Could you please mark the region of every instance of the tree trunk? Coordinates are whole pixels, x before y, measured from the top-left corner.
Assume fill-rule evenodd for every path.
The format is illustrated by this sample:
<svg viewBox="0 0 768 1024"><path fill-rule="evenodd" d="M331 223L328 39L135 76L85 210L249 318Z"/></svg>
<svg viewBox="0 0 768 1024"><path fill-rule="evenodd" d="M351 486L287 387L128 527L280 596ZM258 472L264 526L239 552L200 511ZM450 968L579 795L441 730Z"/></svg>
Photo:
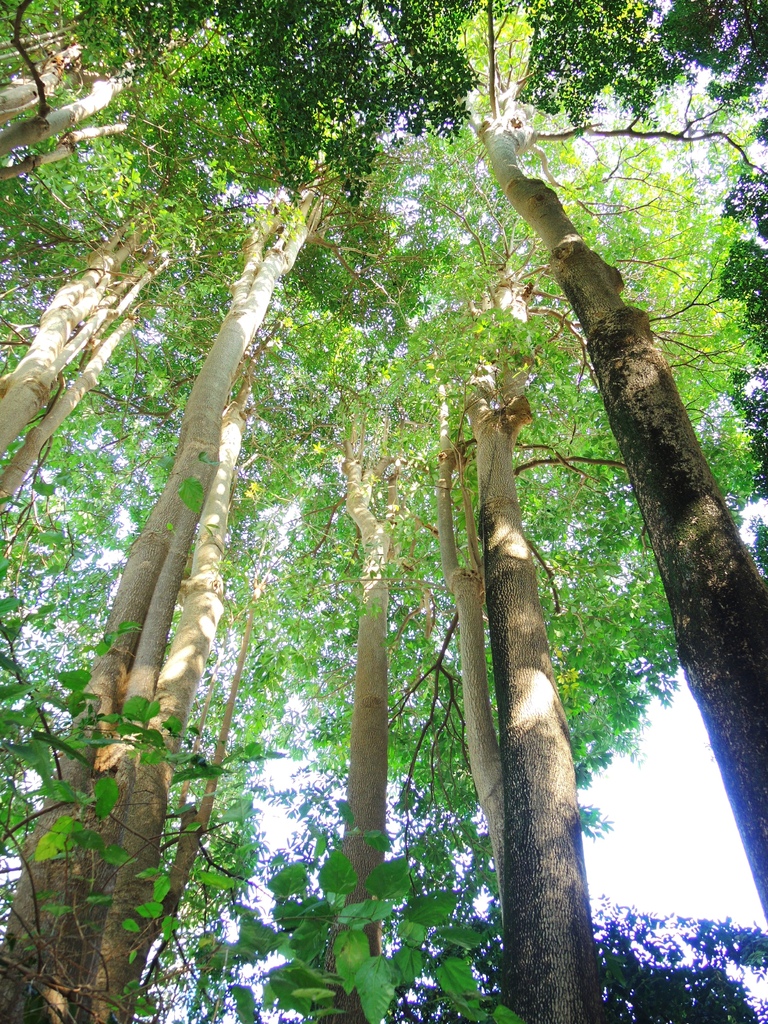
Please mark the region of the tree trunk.
<svg viewBox="0 0 768 1024"><path fill-rule="evenodd" d="M21 147L30 147L51 137L71 130L79 123L105 108L121 91L131 84L130 75L95 81L89 95L48 113L45 117L35 116L11 125L0 132L0 156L6 155Z"/></svg>
<svg viewBox="0 0 768 1024"><path fill-rule="evenodd" d="M67 133L61 137L56 148L52 151L44 153L31 154L15 164L5 167L0 167L0 180L7 180L25 174L31 173L39 167L43 165L67 159L74 153L76 146L79 142L121 134L128 128L127 124L122 122L114 124L89 128Z"/></svg>
<svg viewBox="0 0 768 1024"><path fill-rule="evenodd" d="M40 327L27 352L14 369L0 380L0 457L4 454L9 446L47 402L56 377L81 348L77 334L70 336L80 322L89 318L98 308L123 263L136 249L140 241L140 231L135 231L123 242L125 229L121 229L96 250L88 261L88 270L79 278L61 288L41 317ZM89 336L87 325L84 336L86 342Z"/></svg>
<svg viewBox="0 0 768 1024"><path fill-rule="evenodd" d="M444 402L441 407L440 437L440 472L437 487L438 528L442 567L448 589L454 596L458 615L463 705L470 767L480 806L487 821L500 895L504 892L504 803L500 749L489 696L483 616L484 588L479 564L465 570L459 566L454 533L452 499L452 474L459 455L452 444L448 431L448 409Z"/></svg>
<svg viewBox="0 0 768 1024"><path fill-rule="evenodd" d="M12 457L0 476L0 499L14 495L18 491L40 455L43 447L88 392L95 386L104 367L121 341L130 334L136 323L129 313L143 287L167 266L169 261L165 259L157 266L145 272L133 286L116 308L100 310L78 336L93 326L88 342L109 324L122 315L128 314L122 324L110 335L100 343L83 371L57 400L45 417L28 431L22 446Z"/></svg>
<svg viewBox="0 0 768 1024"><path fill-rule="evenodd" d="M364 834L370 831L386 832L386 807L388 762L388 665L386 643L389 586L384 574L391 547L389 522L377 519L369 509L370 491L374 478L382 475L387 464L387 459L374 471L362 472L361 458L354 454L353 445L348 442L343 467L348 483L347 510L360 531L364 553L362 610L360 614L357 644L347 797L353 820L353 827L346 830L343 849L357 873L357 886L347 899L346 903L358 903L370 897L364 883L372 870L384 861L384 852L375 848L366 841ZM342 1013L337 1019L343 1024L367 1024L357 991L347 994L339 989L335 1006ZM377 922L365 927L372 957L382 953L381 923Z"/></svg>
<svg viewBox="0 0 768 1024"><path fill-rule="evenodd" d="M489 630L498 708L504 795L505 845L504 858L502 1000L528 1024L598 1024L604 1019L591 924L575 778L567 723L554 680L532 555L524 537L513 469L513 448L518 431L531 420L529 402L519 391L495 394L493 377L478 383L479 395L467 409L476 441ZM498 410L491 409L490 396L502 399Z"/></svg>
<svg viewBox="0 0 768 1024"><path fill-rule="evenodd" d="M117 872L94 853L78 855L73 851L60 861L32 862L31 856L41 835L47 832L60 813L52 809L32 836L14 904L5 945L6 975L0 987L0 1020L22 1024L25 986L30 980L49 1000L76 993L72 1013L78 1024L102 1024L112 1012L120 1024L128 1024L135 991L124 997L123 985L139 981L143 957L137 956L128 964L130 952L141 947L142 936L123 929L122 922L136 906L127 896L139 894L136 875L159 864L171 770L167 762L145 764L125 742L99 747L91 770L77 762L66 762L67 781L76 789L90 794L96 781L111 776L117 783L121 799L104 822L85 815L86 825L101 835L105 844L121 845L133 859ZM90 687L101 713L120 713L127 698L138 695L153 700L176 599L199 513L183 503L178 493L183 482L196 478L207 495L219 452L222 416L238 366L262 321L278 278L290 269L309 231L305 217L281 238L262 260L262 244L283 223L275 217L254 233L246 249L245 271L233 288L233 303L191 392L185 410L175 462L167 484L129 556L105 631L115 639L112 648L94 663ZM177 681L180 710L184 701L191 700L189 679L174 680L172 671L161 683L166 719ZM57 901L73 908L59 917L42 911L35 894L43 890L53 892ZM113 897L113 907L87 901L93 895ZM128 621L137 627L120 635L117 627ZM176 716L185 724L188 711ZM309 199L301 211L308 213Z"/></svg>
<svg viewBox="0 0 768 1024"><path fill-rule="evenodd" d="M185 583L183 608L171 647L157 682L154 698L161 706L150 726L163 733L168 751L178 752L223 609L221 561L225 548L230 495L245 422L243 408L249 392L249 380L225 416L218 467L204 506L189 579ZM140 933L129 935L122 924L126 919L137 917L135 908L153 899L153 880L137 878L136 863L128 863L119 870L101 941L96 988L113 997L141 977L152 942L156 939L161 918L139 919ZM170 764L148 765L135 758L123 757L118 773L127 768L134 795L125 814L121 843L145 869L160 865L172 769ZM97 1018L107 1018L113 1000L108 998L94 1006ZM181 833L178 839L193 838L196 853L200 833ZM171 735L164 723L175 718L177 725ZM207 802L204 825L209 821L212 795ZM118 1019L130 1020L130 1010ZM186 865L187 877L195 857Z"/></svg>
<svg viewBox="0 0 768 1024"><path fill-rule="evenodd" d="M580 320L605 406L646 525L671 610L680 660L703 718L745 848L764 911L768 914L768 590L753 562L706 461L666 361L654 343L647 314L621 301L622 275L589 249L564 211L554 191L539 180L523 176L516 159L533 137L521 118L487 124L481 132L496 176L516 210L540 236L551 253L551 270Z"/></svg>
<svg viewBox="0 0 768 1024"><path fill-rule="evenodd" d="M13 82L0 91L0 121L7 121L37 105L39 101L37 86L34 81ZM61 82L65 71L80 58L81 48L78 44L74 44L48 58L37 68L47 96L57 89Z"/></svg>

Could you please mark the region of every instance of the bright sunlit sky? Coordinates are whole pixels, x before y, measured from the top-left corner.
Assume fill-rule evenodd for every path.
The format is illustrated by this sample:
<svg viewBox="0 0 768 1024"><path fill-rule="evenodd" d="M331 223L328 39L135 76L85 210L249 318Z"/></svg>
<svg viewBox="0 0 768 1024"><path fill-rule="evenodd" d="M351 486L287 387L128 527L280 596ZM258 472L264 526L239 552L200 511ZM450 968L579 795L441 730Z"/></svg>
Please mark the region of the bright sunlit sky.
<svg viewBox="0 0 768 1024"><path fill-rule="evenodd" d="M581 796L583 803L597 806L614 827L611 833L597 840L584 839L588 878L593 900L604 894L616 904L636 907L640 912L718 919L730 917L739 925L766 924L743 849L699 712L686 685L682 682L671 709L656 705L651 714L651 725L642 738L642 761L619 760Z"/></svg>

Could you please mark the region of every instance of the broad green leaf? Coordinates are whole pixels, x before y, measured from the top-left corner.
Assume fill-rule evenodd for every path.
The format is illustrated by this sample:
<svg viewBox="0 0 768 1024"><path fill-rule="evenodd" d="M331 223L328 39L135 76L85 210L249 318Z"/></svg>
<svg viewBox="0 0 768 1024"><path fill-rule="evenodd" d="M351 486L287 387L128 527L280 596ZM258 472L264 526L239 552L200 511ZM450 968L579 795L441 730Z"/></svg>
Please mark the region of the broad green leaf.
<svg viewBox="0 0 768 1024"><path fill-rule="evenodd" d="M230 992L234 1001L239 1024L253 1024L256 1010L254 994L249 987L238 985L231 986Z"/></svg>
<svg viewBox="0 0 768 1024"><path fill-rule="evenodd" d="M153 919L160 917L163 913L163 908L162 903L152 900L139 905L135 909L140 916Z"/></svg>
<svg viewBox="0 0 768 1024"><path fill-rule="evenodd" d="M273 876L268 883L268 887L279 900L305 891L307 883L307 871L305 865L300 863L287 866Z"/></svg>
<svg viewBox="0 0 768 1024"><path fill-rule="evenodd" d="M349 904L343 908L338 917L339 923L354 929L360 929L370 922L384 920L391 915L394 905L391 901L373 900L366 900L359 903Z"/></svg>
<svg viewBox="0 0 768 1024"><path fill-rule="evenodd" d="M355 977L355 986L358 992L364 1013L369 1024L378 1024L384 1017L395 994L392 967L383 955L371 958L360 966Z"/></svg>
<svg viewBox="0 0 768 1024"><path fill-rule="evenodd" d="M412 985L416 979L423 972L423 958L420 951L410 946L406 946L399 949L393 958L393 964L399 973L401 980L398 984Z"/></svg>
<svg viewBox="0 0 768 1024"><path fill-rule="evenodd" d="M447 945L456 945L468 950L474 949L483 942L484 935L470 928L458 926L445 926L436 929L434 936L434 941Z"/></svg>
<svg viewBox="0 0 768 1024"><path fill-rule="evenodd" d="M357 883L357 874L350 861L343 852L336 850L329 855L318 874L318 881L324 892L329 893L347 894L353 891Z"/></svg>
<svg viewBox="0 0 768 1024"><path fill-rule="evenodd" d="M407 944L414 947L420 947L426 938L427 926L407 919L400 921L398 928L398 932L402 940Z"/></svg>
<svg viewBox="0 0 768 1024"><path fill-rule="evenodd" d="M171 883L169 876L163 875L156 879L153 886L153 900L161 903L170 890Z"/></svg>
<svg viewBox="0 0 768 1024"><path fill-rule="evenodd" d="M118 801L119 797L119 788L114 778L110 776L106 776L97 780L94 786L94 794L96 798L94 809L96 816L101 819L107 817L114 808Z"/></svg>
<svg viewBox="0 0 768 1024"><path fill-rule="evenodd" d="M404 909L404 917L410 921L428 926L433 926L442 923L455 908L457 901L457 895L449 890L444 890L438 892L412 897Z"/></svg>
<svg viewBox="0 0 768 1024"><path fill-rule="evenodd" d="M333 946L337 973L343 978L345 992L350 993L354 987L356 974L361 965L370 958L369 940L363 931L344 930L336 938Z"/></svg>
<svg viewBox="0 0 768 1024"><path fill-rule="evenodd" d="M82 690L88 683L91 677L91 673L83 668L78 670L61 671L57 676L58 680L66 687L73 690Z"/></svg>
<svg viewBox="0 0 768 1024"><path fill-rule="evenodd" d="M102 836L96 831L87 829L84 829L73 832L72 839L74 843L84 849L103 852L105 848Z"/></svg>
<svg viewBox="0 0 768 1024"><path fill-rule="evenodd" d="M365 888L375 897L379 899L398 899L404 896L410 889L410 882L408 862L406 858L399 858L382 863L374 868L365 880Z"/></svg>
<svg viewBox="0 0 768 1024"><path fill-rule="evenodd" d="M448 958L435 970L436 978L440 985L446 993L460 995L477 994L477 983L472 973L470 965L466 962L457 958Z"/></svg>
<svg viewBox="0 0 768 1024"><path fill-rule="evenodd" d="M390 852L392 844L387 834L379 830L371 830L364 833L364 838L367 844L377 850L384 852Z"/></svg>
<svg viewBox="0 0 768 1024"><path fill-rule="evenodd" d="M492 1015L497 1024L526 1024L514 1011L503 1005L499 1004L494 1010Z"/></svg>
<svg viewBox="0 0 768 1024"><path fill-rule="evenodd" d="M122 927L127 931L133 933L140 933L140 927L134 919L130 918L127 918L122 921Z"/></svg>
<svg viewBox="0 0 768 1024"><path fill-rule="evenodd" d="M234 888L237 883L236 879L217 872L209 871L199 871L197 877L201 883L217 890L229 890Z"/></svg>
<svg viewBox="0 0 768 1024"><path fill-rule="evenodd" d="M122 711L124 717L135 721L139 721L145 723L149 722L160 710L160 705L158 701L150 701L141 696L134 696L125 702Z"/></svg>
<svg viewBox="0 0 768 1024"><path fill-rule="evenodd" d="M194 512L200 512L202 508L205 498L205 493L201 483L197 478L189 477L182 481L179 487L178 494L183 503Z"/></svg>
<svg viewBox="0 0 768 1024"><path fill-rule="evenodd" d="M109 864L116 866L120 866L131 859L130 854L118 844L110 844L105 847L101 854L103 860Z"/></svg>
<svg viewBox="0 0 768 1024"><path fill-rule="evenodd" d="M336 803L341 817L345 824L350 827L354 825L354 816L350 804L345 800L341 800Z"/></svg>

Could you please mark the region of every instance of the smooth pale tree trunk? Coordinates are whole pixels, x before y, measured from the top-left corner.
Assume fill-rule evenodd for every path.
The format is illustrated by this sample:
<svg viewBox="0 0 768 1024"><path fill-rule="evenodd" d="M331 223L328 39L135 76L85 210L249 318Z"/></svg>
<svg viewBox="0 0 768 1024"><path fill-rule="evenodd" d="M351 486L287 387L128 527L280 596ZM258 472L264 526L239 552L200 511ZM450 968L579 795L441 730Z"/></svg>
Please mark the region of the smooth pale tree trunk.
<svg viewBox="0 0 768 1024"><path fill-rule="evenodd" d="M117 123L110 125L88 128L77 131L69 132L62 136L54 150L46 153L33 154L16 163L6 167L0 167L0 180L7 180L25 174L31 173L41 166L69 158L75 151L77 143L120 134L128 128L126 123Z"/></svg>
<svg viewBox="0 0 768 1024"><path fill-rule="evenodd" d="M75 126L108 106L111 101L131 83L130 75L125 76L95 81L89 95L55 110L50 110L45 117L36 116L15 123L0 131L0 156L4 156L21 147L30 147L55 135L71 131Z"/></svg>
<svg viewBox="0 0 768 1024"><path fill-rule="evenodd" d="M502 1000L528 1024L599 1024L604 1018L591 923L575 777L567 723L554 680L532 554L524 536L513 467L514 443L520 429L532 420L529 405L519 386L496 392L494 374L476 380L479 394L467 409L476 441L481 531L484 549L486 598L499 723L504 797L505 846L504 850Z"/></svg>
<svg viewBox="0 0 768 1024"><path fill-rule="evenodd" d="M33 417L45 406L57 377L66 364L75 357L82 347L75 329L81 321L88 320L97 310L125 260L135 251L141 240L141 231L134 231L124 241L125 229L121 229L96 250L88 261L88 268L82 276L59 289L41 318L39 329L27 352L14 369L0 380L0 457L6 452L9 446L21 433ZM85 340L89 337L86 324Z"/></svg>
<svg viewBox="0 0 768 1024"><path fill-rule="evenodd" d="M372 870L384 861L384 852L366 842L365 833L372 831L386 833L388 754L388 662L386 645L389 586L384 572L391 549L391 527L387 519L378 519L370 509L371 489L375 480L381 478L391 462L385 459L374 470L363 473L362 454L356 454L353 443L347 442L343 468L347 481L346 509L359 530L364 553L362 604L358 629L347 795L353 823L345 832L343 850L357 873L357 886L347 898L347 903L358 903L370 897L364 883ZM367 1024L357 991L348 994L340 990L335 1003L341 1024ZM381 923L377 922L365 927L372 957L382 953ZM394 508L396 483L389 482L389 507Z"/></svg>
<svg viewBox="0 0 768 1024"><path fill-rule="evenodd" d="M122 324L98 345L83 371L57 399L54 405L41 421L27 432L23 445L12 457L0 476L0 499L11 496L18 492L39 457L44 446L89 391L94 388L104 367L118 346L132 332L136 321L130 317L130 312L143 288L168 266L168 260L164 258L159 264L143 273L115 308L99 310L79 333L78 338L90 330L86 339L81 341L81 348L118 317L127 315Z"/></svg>
<svg viewBox="0 0 768 1024"><path fill-rule="evenodd" d="M467 746L471 771L479 802L488 826L500 894L504 892L504 802L500 748L489 695L483 614L484 588L480 564L465 569L459 566L453 519L452 490L453 472L461 456L451 441L448 428L448 409L443 397L440 413L440 468L437 490L438 529L442 567L447 586L455 601L458 617L462 687Z"/></svg>
<svg viewBox="0 0 768 1024"><path fill-rule="evenodd" d="M39 98L36 82L30 80L13 83L0 90L0 121L7 121L38 104ZM64 74L80 57L81 47L76 43L51 56L37 67L47 98L60 86Z"/></svg>
<svg viewBox="0 0 768 1024"><path fill-rule="evenodd" d="M647 313L622 301L622 276L586 245L550 187L521 173L517 157L534 139L522 112L484 126L481 132L493 170L514 208L539 235L551 254L550 269L574 309L587 338L588 350L613 432L619 445L652 545L672 615L680 660L704 721L746 851L764 911L768 914L768 589L757 570L703 454L667 363L655 344Z"/></svg>
<svg viewBox="0 0 768 1024"><path fill-rule="evenodd" d="M161 706L150 726L163 733L169 753L178 752L223 610L221 563L225 547L230 496L245 423L244 407L251 387L249 380L225 415L217 470L202 513L189 579L183 585L183 607L170 650L157 682L154 698ZM119 787L130 789L134 795L125 813L119 842L135 859L119 869L100 947L99 967L95 988L116 995L141 976L151 944L158 935L158 919L142 919L134 909L153 898L153 881L135 876L160 864L172 770L168 762L147 765L137 758L124 755L115 774ZM112 997L93 1006L98 1019L106 1018L112 1006ZM140 926L140 932L129 935L122 924L130 917ZM212 795L205 808L204 824L209 823ZM170 718L178 723L171 734L164 725ZM192 833L196 853L199 832ZM193 862L192 858L185 866L187 877Z"/></svg>
<svg viewBox="0 0 768 1024"><path fill-rule="evenodd" d="M83 823L100 834L105 844L124 845L136 858L119 872L93 852L86 863L73 852L62 860L35 863L30 859L38 841L61 813L56 807L43 817L27 848L26 860L13 905L5 948L7 974L0 982L0 1020L22 1024L25 984L32 979L51 1001L76 994L73 1012L76 1024L104 1024L111 1012L119 1024L130 1021L132 995L124 1003L122 985L139 980L142 955L125 965L134 947L133 934L115 923L137 872L156 865L165 827L159 809L167 804L169 773L166 762L153 765L142 763L124 742L99 747L91 768L63 759L65 779L77 790L90 794L97 780L110 776L118 782L119 800L109 817L100 822L84 812ZM95 662L89 686L101 714L119 713L130 696L154 700L176 600L200 511L183 503L178 491L184 481L197 480L204 496L208 493L218 462L223 413L239 366L263 320L276 283L290 269L308 234L309 198L300 211L290 209L290 228L277 215L265 220L246 245L244 272L234 286L231 308L199 374L186 405L174 465L165 488L130 553L113 604L106 631L114 641L109 651ZM74 908L58 917L43 912L35 893L52 890L59 902ZM162 684L166 721L174 698L169 681ZM114 909L87 900L93 894L113 897ZM280 227L285 230L264 256L263 246ZM177 679L180 694L188 695L188 679ZM136 627L120 634L119 626L129 622Z"/></svg>

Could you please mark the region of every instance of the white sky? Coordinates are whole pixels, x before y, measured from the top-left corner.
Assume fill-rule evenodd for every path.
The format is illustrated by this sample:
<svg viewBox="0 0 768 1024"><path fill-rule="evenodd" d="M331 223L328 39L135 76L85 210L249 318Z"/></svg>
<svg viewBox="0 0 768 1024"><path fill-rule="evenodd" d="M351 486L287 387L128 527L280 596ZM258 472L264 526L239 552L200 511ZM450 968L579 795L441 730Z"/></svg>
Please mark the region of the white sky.
<svg viewBox="0 0 768 1024"><path fill-rule="evenodd" d="M597 840L584 839L591 898L606 896L618 905L633 906L641 912L718 919L730 917L739 925L766 925L749 868L699 712L687 687L683 683L671 708L655 707L642 743L644 759L639 764L622 757L581 796L584 803L597 806L614 825L613 832Z"/></svg>

